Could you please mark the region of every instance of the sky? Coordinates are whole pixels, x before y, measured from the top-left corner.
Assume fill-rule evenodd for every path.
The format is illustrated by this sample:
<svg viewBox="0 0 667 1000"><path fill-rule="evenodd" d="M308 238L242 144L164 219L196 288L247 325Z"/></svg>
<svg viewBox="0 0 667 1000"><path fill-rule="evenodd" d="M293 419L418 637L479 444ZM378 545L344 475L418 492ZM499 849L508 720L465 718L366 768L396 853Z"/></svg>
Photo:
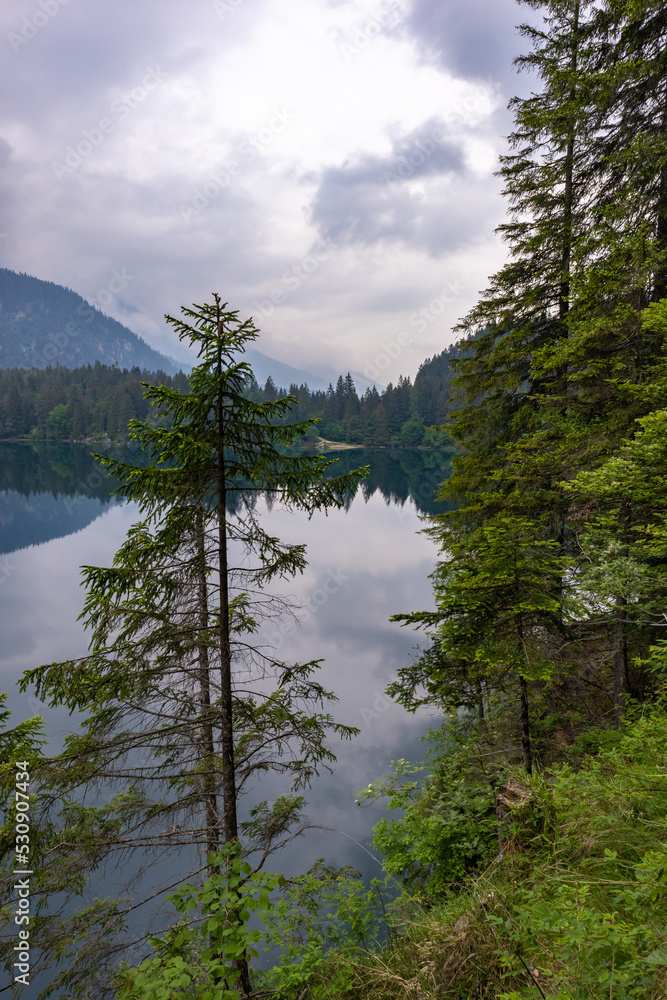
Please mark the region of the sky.
<svg viewBox="0 0 667 1000"><path fill-rule="evenodd" d="M328 364L343 372L351 368L384 385L402 374L414 377L421 362L459 338L451 328L471 308L506 255L494 229L506 215L500 179L493 176L512 124L507 101L529 90L531 81L511 66L526 44L515 27L531 12L510 0L193 0L3 0L0 36L3 101L0 113L0 265L70 287L167 354L183 359L185 352L162 317L194 302L210 301L213 291L262 331L258 349L300 369Z"/></svg>

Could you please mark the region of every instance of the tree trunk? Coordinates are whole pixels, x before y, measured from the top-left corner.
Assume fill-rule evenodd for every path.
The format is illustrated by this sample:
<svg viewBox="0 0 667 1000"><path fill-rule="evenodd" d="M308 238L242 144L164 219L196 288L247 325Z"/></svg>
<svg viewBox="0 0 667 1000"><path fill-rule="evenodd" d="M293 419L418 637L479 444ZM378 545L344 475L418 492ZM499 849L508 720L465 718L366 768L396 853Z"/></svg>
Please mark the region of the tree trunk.
<svg viewBox="0 0 667 1000"><path fill-rule="evenodd" d="M521 740L524 765L528 774L532 775L532 757L530 733L530 721L527 682L520 666L519 668ZM523 616L519 613L517 627L518 651L518 663L526 662L526 654L524 642Z"/></svg>
<svg viewBox="0 0 667 1000"><path fill-rule="evenodd" d="M627 637L626 620L626 599L621 595L617 595L615 599L614 618L614 709L617 728L620 728L624 714L626 697L629 690ZM631 505L626 497L621 502L620 520L622 527L622 540L627 543L628 539L631 513ZM627 556L628 552L624 547L623 554Z"/></svg>
<svg viewBox="0 0 667 1000"><path fill-rule="evenodd" d="M202 774L202 794L205 815L207 856L219 849L220 820L217 803L215 772L215 744L210 692L210 661L208 644L202 640L197 647L198 667L200 733L204 770ZM207 570L204 535L203 502L198 500L195 516L195 525L198 567L197 573L198 601L197 611L199 628L205 632L209 627L208 594L206 574Z"/></svg>
<svg viewBox="0 0 667 1000"><path fill-rule="evenodd" d="M481 681L478 678L476 682L477 696L477 705L478 721L482 729L486 729L486 722L484 702L484 695Z"/></svg>
<svg viewBox="0 0 667 1000"><path fill-rule="evenodd" d="M218 533L218 571L220 612L219 616L220 672L221 753L223 765L222 783L223 789L223 822L225 844L238 839L237 798L234 747L231 639L230 633L226 506L227 485L226 478L224 405L223 390L219 385L217 413L218 449L217 501ZM251 987L248 964L243 957L235 962L238 973L238 984L246 996L250 995ZM222 357L220 348L218 356L218 376L222 375Z"/></svg>
<svg viewBox="0 0 667 1000"><path fill-rule="evenodd" d="M220 390L218 404L218 424L219 446L217 496L218 538L218 566L220 611L219 618L220 666L221 753L223 766L222 784L223 790L224 841L228 843L238 838L234 749L232 675L229 605L226 510L226 496L227 492L224 447L225 435L223 398ZM220 358L219 369L221 373L222 363Z"/></svg>
<svg viewBox="0 0 667 1000"><path fill-rule="evenodd" d="M561 335L567 335L565 322L569 308L572 244L572 223L574 200L574 156L576 136L576 118L574 108L577 91L577 79L579 36L580 1L576 0L572 30L572 52L570 64L570 87L568 96L572 109L572 116L569 123L565 159L563 229L563 241L561 261L561 278L559 296L559 319L561 327Z"/></svg>
<svg viewBox="0 0 667 1000"><path fill-rule="evenodd" d="M528 774L532 775L532 757L530 733L529 706L527 684L525 677L520 673L521 709L521 736L523 759L524 765Z"/></svg>
<svg viewBox="0 0 667 1000"><path fill-rule="evenodd" d="M667 255L667 162L662 165L659 184L657 212L656 237L659 252ZM651 300L656 301L667 297L667 262L662 261L659 265L654 276ZM663 144L667 143L667 81L663 94L663 109L661 123L661 138Z"/></svg>

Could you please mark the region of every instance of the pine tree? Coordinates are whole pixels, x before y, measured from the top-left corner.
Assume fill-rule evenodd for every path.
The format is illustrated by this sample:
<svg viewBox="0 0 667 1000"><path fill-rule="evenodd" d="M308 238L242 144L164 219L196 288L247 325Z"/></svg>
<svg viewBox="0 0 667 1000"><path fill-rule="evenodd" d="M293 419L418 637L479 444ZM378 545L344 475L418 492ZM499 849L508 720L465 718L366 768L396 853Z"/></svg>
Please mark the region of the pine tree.
<svg viewBox="0 0 667 1000"><path fill-rule="evenodd" d="M603 181L598 198L601 213L616 236L641 232L645 235L644 249L651 272L648 292L653 302L667 296L667 13L661 0L607 0L597 14L598 33L603 43L603 98L598 115L598 132L595 154L603 169Z"/></svg>
<svg viewBox="0 0 667 1000"><path fill-rule="evenodd" d="M544 572L545 595L554 628L570 630L570 641L581 641L591 623L568 621L566 554L577 556L574 506L565 481L611 457L636 420L655 404L645 390L652 370L664 352L664 341L644 323L644 311L658 284L661 172L665 161L658 139L649 152L656 152L647 175L630 167L640 153L635 145L632 96L641 93L642 108L652 107L654 131L659 100L664 83L661 44L664 17L655 3L607 3L601 8L584 0L530 0L529 5L545 15L546 30L523 27L534 48L521 62L537 70L543 86L539 94L513 102L517 127L510 140L513 152L501 162L512 217L503 229L512 257L461 327L477 336L456 368L463 404L450 425L461 451L455 460L455 474L442 492L443 499L459 501L459 509L438 516L436 531L452 551L464 552L470 572L483 572L486 556L475 540L492 529L500 543L505 524L511 543L513 526L527 516L540 544L556 546L554 572ZM611 649L617 717L629 655L627 601L620 592L614 600ZM508 611L523 626L520 594L507 591ZM440 596L440 613L446 618L457 600L448 585ZM609 143L604 123L607 115L617 142ZM451 668L458 637L444 658ZM622 513L624 538L629 534L629 514ZM630 497L619 497L622 512L629 510ZM644 208L648 222L638 225Z"/></svg>
<svg viewBox="0 0 667 1000"><path fill-rule="evenodd" d="M548 679L551 667L545 653L546 634L568 633L562 617L566 602L559 586L563 570L563 557L558 555L555 542L544 539L544 526L522 518L503 517L472 532L443 535L437 526L430 529L448 556L433 573L436 611L394 617L403 624L430 628L433 645L416 665L399 670L398 679L388 691L409 709L433 700L448 711L463 706L481 705L483 688L497 692L513 682L519 685L519 727L523 763L530 774L533 762L530 731L529 682ZM418 688L425 688L425 695L417 697Z"/></svg>
<svg viewBox="0 0 667 1000"><path fill-rule="evenodd" d="M545 462L549 438L560 436L552 407L543 420L543 402L563 390L564 365L541 367L533 363L537 354L568 339L572 274L586 262L582 238L587 226L587 196L593 182L589 130L595 51L592 22L588 16L592 4L583 0L524 0L547 19L544 31L525 25L521 28L532 44L532 51L517 62L538 72L543 89L529 98L513 100L516 127L510 138L511 153L500 159L511 219L499 229L510 247L510 261L492 280L491 287L458 328L476 335L457 364L456 385L464 403L454 418L453 433L464 449L448 491L451 496L466 496L493 480L493 488L479 495L480 518L487 508L496 514L510 506L539 513L547 503L554 508L554 532L558 533L564 504L555 485L561 477L559 464ZM522 435L542 438L515 463L506 463L507 452ZM527 470L531 453L539 460L534 470ZM479 419L481 399L485 410L484 421Z"/></svg>
<svg viewBox="0 0 667 1000"><path fill-rule="evenodd" d="M80 874L116 854L182 853L184 843L200 847L203 867L212 850L241 841L258 868L281 843L300 832L303 797L299 792L333 758L326 735L349 737L355 730L337 724L322 707L333 696L316 681L317 660L302 664L282 663L254 637L263 618L290 612L290 606L266 593L272 579L297 574L306 566L304 545L282 543L261 526L258 509L262 496L289 509L313 512L343 505L358 481L359 472L327 479L330 462L322 457L286 457L282 450L308 429L310 421L283 423L295 400L291 397L256 404L246 394L252 371L238 356L258 334L250 321L243 322L216 297L213 304L184 309L184 319L167 319L199 351L200 361L190 376L188 393L168 386L146 386L146 397L167 418L165 427L132 420L131 435L153 459L147 468L101 459L122 482L118 493L138 503L145 520L134 527L110 568L86 567L84 577L87 593L83 616L92 634L91 652L81 660L49 665L26 674L24 688L31 684L42 698L88 715L81 734L68 738L66 752L43 771L43 815L52 832L43 848L50 852L51 889L67 889L74 857ZM104 982L110 960L124 945L109 938L120 931L126 910L121 900L106 900L71 918L48 918L34 931L47 959L54 947L70 955L71 964L60 980L71 996L80 995L93 966ZM292 776L292 793L256 807L242 824L238 816L238 796L256 774L272 770ZM100 807L82 806L79 791L96 782L110 791L110 800ZM244 989L249 990L247 963L241 954L237 971ZM75 960L71 948L83 933L85 942ZM56 799L61 801L60 821L54 816Z"/></svg>

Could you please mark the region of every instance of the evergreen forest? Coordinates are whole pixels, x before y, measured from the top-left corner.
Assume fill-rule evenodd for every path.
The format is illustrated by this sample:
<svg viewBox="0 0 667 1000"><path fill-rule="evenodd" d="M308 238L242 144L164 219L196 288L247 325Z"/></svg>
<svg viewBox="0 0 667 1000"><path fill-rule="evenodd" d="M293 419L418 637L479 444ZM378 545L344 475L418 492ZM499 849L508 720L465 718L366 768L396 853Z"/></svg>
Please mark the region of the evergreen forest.
<svg viewBox="0 0 667 1000"><path fill-rule="evenodd" d="M1 376L3 437L123 437L122 421L143 455L99 458L141 514L109 567L84 566L84 617L91 639L88 655L26 671L20 687L82 720L59 754L48 754L40 716L17 723L5 713L1 742L5 879L10 885L17 862L32 870L36 915L28 929L37 968L50 976L39 998L242 1000L660 1000L667 995L667 7L662 0L518 0L544 23L521 26L526 50L517 65L533 72L533 93L512 101L514 126L499 169L505 187L507 261L456 329L457 345L425 363L415 378L359 397L349 376L325 393L256 385L242 354L259 332L218 296L167 320L200 358L191 375L148 384L139 370L7 371ZM399 760L358 794L357 809L378 800L388 807L372 834L386 877L369 881L324 859L295 878L280 873L280 848L307 828L307 789L356 731L334 717L336 694L321 684L318 661L287 663L258 640L261 623L294 613L271 585L303 572L306 547L270 535L261 519L262 501L309 514L344 507L373 472L349 459L339 475L331 457L296 448L320 435L349 443L452 448L452 475L438 487L439 510L424 520L437 549L432 608L398 608L394 620L413 632L419 649L387 691L409 713L427 705L443 722L431 731L422 761ZM183 878L162 887L159 920L139 936L126 930L141 893L140 865L165 856L179 860ZM121 859L131 873L125 895L88 898L89 875ZM265 773L289 778L289 791L242 813L238 797ZM14 910L5 906L2 954L8 972L14 960ZM13 831L30 817L31 845L17 843ZM105 426L112 397L117 401L112 431Z"/></svg>
<svg viewBox="0 0 667 1000"><path fill-rule="evenodd" d="M0 369L0 440L81 441L86 440L124 442L128 440L128 425L131 418L159 422L159 411L151 409L144 397L142 383L157 382L186 391L187 376L181 372L177 375L104 365L99 362L71 369L59 365L41 370L17 368ZM451 364L461 350L456 344L421 365L413 384L409 378L400 377L396 386L390 383L381 393L374 387L365 391L360 398L350 375L339 377L335 386L330 384L327 391L309 391L307 384L277 387L270 376L262 387L250 379L246 390L249 397L258 402L269 402L289 393L294 399L289 413L302 419L318 418L318 424L310 428L304 443L323 437L336 442L369 446L435 447L444 443L443 433L433 429L442 424L451 408Z"/></svg>

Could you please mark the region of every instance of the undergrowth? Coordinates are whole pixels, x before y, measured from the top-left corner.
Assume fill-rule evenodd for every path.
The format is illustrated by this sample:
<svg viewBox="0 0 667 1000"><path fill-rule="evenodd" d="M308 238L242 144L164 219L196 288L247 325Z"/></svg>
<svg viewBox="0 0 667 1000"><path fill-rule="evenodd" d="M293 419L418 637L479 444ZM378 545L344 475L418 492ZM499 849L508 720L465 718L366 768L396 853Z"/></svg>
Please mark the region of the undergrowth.
<svg viewBox="0 0 667 1000"><path fill-rule="evenodd" d="M486 840L486 862L468 851L473 866L464 877L458 870L447 889L435 879L393 905L393 932L385 946L329 951L293 995L301 1000L406 1000L410 998L465 1000L589 1000L658 1000L667 996L667 715L655 708L627 723L617 738L600 741L595 755L576 755L576 764L557 764L529 778L517 768L501 779L521 792L500 822L502 854ZM443 826L446 854L459 860L452 847L456 815L466 813L461 790L454 786L448 801L452 807ZM447 813L441 778L424 784L414 799L423 816L428 800L436 812ZM488 810L480 808L479 787L473 794L473 806L482 816L483 840L488 833ZM405 857L406 842L397 836L398 866ZM458 825L470 844L468 820L463 817ZM409 802L405 830L412 831Z"/></svg>

